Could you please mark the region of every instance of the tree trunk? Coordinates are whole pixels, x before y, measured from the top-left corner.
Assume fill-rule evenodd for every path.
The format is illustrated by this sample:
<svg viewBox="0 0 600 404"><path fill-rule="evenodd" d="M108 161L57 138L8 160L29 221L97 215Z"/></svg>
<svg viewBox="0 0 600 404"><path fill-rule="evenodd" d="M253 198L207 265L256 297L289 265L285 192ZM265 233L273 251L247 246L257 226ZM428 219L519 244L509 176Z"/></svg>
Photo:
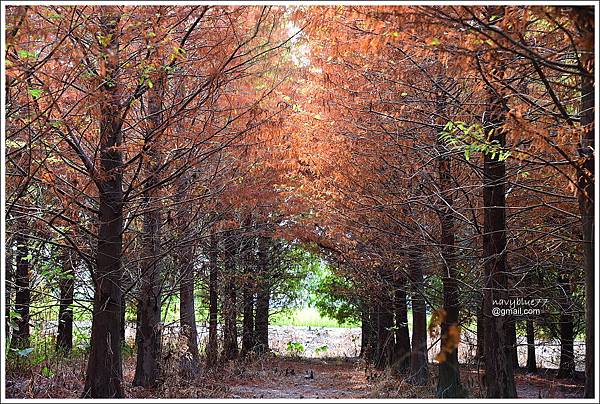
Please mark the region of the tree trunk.
<svg viewBox="0 0 600 404"><path fill-rule="evenodd" d="M63 269L59 279L60 299L58 319L58 329L56 345L56 350L60 352L67 353L71 351L73 341L72 337L73 331L73 311L72 307L74 295L74 277L75 277L73 253L71 250L66 250L63 255Z"/></svg>
<svg viewBox="0 0 600 404"><path fill-rule="evenodd" d="M5 336L4 334L5 341L11 339L11 315L10 315L12 306L11 303L11 285L14 281L14 269L13 271L14 256L12 252L12 249L14 238L8 238L5 247L5 313L4 311L5 319Z"/></svg>
<svg viewBox="0 0 600 404"><path fill-rule="evenodd" d="M514 316L507 316L506 323L506 329L507 335L506 334L507 348L507 354L511 359L511 361L513 368L518 369L519 367L517 346L516 323Z"/></svg>
<svg viewBox="0 0 600 404"><path fill-rule="evenodd" d="M595 151L594 109L595 104L594 78L590 77L582 77L581 90L581 126L590 125L582 138L579 154L583 159L580 172L578 174L578 198L582 224L585 282L585 333L586 337L585 344L586 348L585 371L586 382L584 394L586 398L595 398L595 294L594 219L594 213L595 195L594 191L595 175L594 169ZM589 13L586 7L581 7L581 13L587 13L585 27L589 36L588 42L593 46L587 54L583 53L582 60L583 64L592 63L593 67L594 50L594 12ZM589 71L594 72L594 67Z"/></svg>
<svg viewBox="0 0 600 404"><path fill-rule="evenodd" d="M384 297L381 302L377 306L377 337L376 354L375 367L378 369L383 369L391 365L394 346L394 335L391 330L393 326L393 316L391 300Z"/></svg>
<svg viewBox="0 0 600 404"><path fill-rule="evenodd" d="M269 315L270 295L268 273L268 240L264 237L259 237L258 244L258 267L259 273L257 274L258 278L258 288L256 300L255 325L255 349L257 353L263 353L269 351L268 321Z"/></svg>
<svg viewBox="0 0 600 404"><path fill-rule="evenodd" d="M185 343L183 350L186 354L182 358L180 365L181 375L185 378L191 378L196 374L199 368L199 355L197 326L195 312L194 285L195 278L194 271L194 245L189 236L189 221L192 214L189 201L186 199L191 185L189 176L184 173L176 180L177 188L175 199L179 207L176 216L176 221L178 230L178 244L176 261L179 271L180 280L179 285L180 332Z"/></svg>
<svg viewBox="0 0 600 404"><path fill-rule="evenodd" d="M512 359L507 350L507 319L502 316L496 316L492 314L495 300L508 298L507 288L508 284L506 262L506 232L505 189L506 173L505 162L500 160L497 155L493 158L489 153L484 153L483 188L484 216L483 252L484 262L484 305L486 382L488 398L516 398ZM497 141L500 148L505 146L505 134L501 128L504 123L507 110L500 95L492 90L490 98L489 121L485 123L484 132L488 133L493 130L490 141Z"/></svg>
<svg viewBox="0 0 600 404"><path fill-rule="evenodd" d="M254 296L251 284L251 279L246 278L244 282L243 291L243 322L242 345L241 355L245 356L253 350L255 342L254 341Z"/></svg>
<svg viewBox="0 0 600 404"><path fill-rule="evenodd" d="M424 286L423 271L419 256L415 255L410 257L411 272L412 306L413 321L411 359L411 373L410 380L412 384L419 385L426 385L428 381L427 335L427 326L426 305L424 297Z"/></svg>
<svg viewBox="0 0 600 404"><path fill-rule="evenodd" d="M122 295L121 305L120 309L120 338L121 344L123 347L126 342L126 337L125 339L126 331L126 296ZM137 337L137 333L139 329L138 327L137 329L138 322L136 322L136 339ZM136 315L139 315L139 310L136 309Z"/></svg>
<svg viewBox="0 0 600 404"><path fill-rule="evenodd" d="M225 264L226 284L224 294L224 299L222 311L222 315L224 320L223 345L223 351L222 356L225 361L237 358L239 352L237 336L237 288L235 276L235 253L234 249L235 245L232 232L227 233L225 243Z"/></svg>
<svg viewBox="0 0 600 404"><path fill-rule="evenodd" d="M218 242L214 230L211 230L210 239L209 262L209 334L207 348L207 366L215 366L217 362L218 350L217 325L218 313L218 293L217 289L218 269Z"/></svg>
<svg viewBox="0 0 600 404"><path fill-rule="evenodd" d="M483 312L483 302L479 302L478 304L476 326L476 334L477 332L476 340L477 344L476 351L476 357L479 364L485 364L485 326L485 322Z"/></svg>
<svg viewBox="0 0 600 404"><path fill-rule="evenodd" d="M159 366L161 350L161 286L160 282L161 266L161 226L162 222L161 213L162 208L158 193L158 185L160 181L160 153L157 146L157 140L162 129L162 98L164 94L164 77L161 73L153 88L148 91L148 122L144 139L147 159L144 161L147 178L143 193L144 203L146 211L143 218L142 250L144 255L141 262L140 311L140 321L138 332L140 337L138 340L136 370L133 382L134 386L152 387L156 386L159 376ZM193 309L193 295L192 297L192 311Z"/></svg>
<svg viewBox="0 0 600 404"><path fill-rule="evenodd" d="M269 351L269 338L268 323L270 299L270 291L267 285L263 285L257 294L255 321L255 335L256 341L255 345L257 353L263 353Z"/></svg>
<svg viewBox="0 0 600 404"><path fill-rule="evenodd" d="M16 254L15 295L15 311L18 316L14 321L16 328L13 332L10 347L16 349L22 349L30 346L30 325L29 327L30 315L31 292L30 285L30 263L29 250L26 239L20 228L15 237L15 242L17 246Z"/></svg>
<svg viewBox="0 0 600 404"><path fill-rule="evenodd" d="M182 334L186 345L184 348L187 354L184 358L185 362L180 364L182 372L187 378L192 378L197 372L199 368L199 354L197 326L195 312L194 285L194 280L193 247L183 247L184 252L179 263L180 272L180 325Z"/></svg>
<svg viewBox="0 0 600 404"><path fill-rule="evenodd" d="M570 312L562 311L559 319L560 341L561 350L558 374L558 378L573 378L575 374L574 347L574 327L573 318Z"/></svg>
<svg viewBox="0 0 600 404"><path fill-rule="evenodd" d="M369 344L371 338L370 333L370 322L368 308L366 303L362 298L360 302L361 322L361 345L360 352L359 356L362 358L366 358L367 352L367 348Z"/></svg>
<svg viewBox="0 0 600 404"><path fill-rule="evenodd" d="M394 364L394 369L396 373L400 373L409 369L410 363L410 340L408 324L407 295L406 297L406 279L402 278L397 284L394 296L395 324L395 342L394 355L395 359Z"/></svg>
<svg viewBox="0 0 600 404"><path fill-rule="evenodd" d="M377 338L377 323L376 304L370 301L367 308L368 332L369 339L367 344L366 351L365 359L370 363L374 362L376 356Z"/></svg>
<svg viewBox="0 0 600 404"><path fill-rule="evenodd" d="M442 143L438 136L438 180L441 200L439 213L440 229L440 247L443 264L442 270L443 296L443 308L445 312L441 325L441 337L440 352L438 356L439 364L439 375L437 389L437 398L449 398L464 397L464 392L460 380L460 374L458 358L458 348L460 341L459 314L459 293L456 276L455 228L453 213L453 192L450 151ZM441 93L437 97L436 107L438 115L442 115L445 110L445 94Z"/></svg>
<svg viewBox="0 0 600 404"><path fill-rule="evenodd" d="M535 349L535 336L533 320L529 319L526 322L527 349L527 365L526 365L528 373L536 373L537 369Z"/></svg>
<svg viewBox="0 0 600 404"><path fill-rule="evenodd" d="M91 347L83 396L87 398L123 398L121 343L120 333L121 321L121 286L122 268L121 264L123 221L122 159L120 147L122 139L121 129L122 121L118 85L119 48L117 27L120 17L120 9L113 7L106 7L101 17L101 32L104 38L108 38L106 46L101 46L107 57L99 60L106 74L100 91L100 145L99 149L101 177L97 179L99 183L99 201L97 265L94 275L95 289L91 338Z"/></svg>

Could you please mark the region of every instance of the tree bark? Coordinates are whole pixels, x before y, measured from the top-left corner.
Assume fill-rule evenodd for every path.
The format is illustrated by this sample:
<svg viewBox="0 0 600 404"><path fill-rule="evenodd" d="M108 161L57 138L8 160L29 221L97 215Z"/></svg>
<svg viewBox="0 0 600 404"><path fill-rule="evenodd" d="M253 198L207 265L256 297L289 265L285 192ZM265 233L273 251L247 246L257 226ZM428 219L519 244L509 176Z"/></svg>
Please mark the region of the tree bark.
<svg viewBox="0 0 600 404"><path fill-rule="evenodd" d="M560 378L573 378L575 374L574 343L574 321L572 313L572 303L570 298L571 288L568 277L561 273L558 277L558 282L564 295L560 300L559 332L561 349L558 376Z"/></svg>
<svg viewBox="0 0 600 404"><path fill-rule="evenodd" d="M533 320L529 319L526 322L526 327L527 349L527 363L526 368L529 373L536 373L537 371L536 357L535 348L535 332L534 327Z"/></svg>
<svg viewBox="0 0 600 404"><path fill-rule="evenodd" d="M270 298L270 292L268 274L268 240L264 237L259 237L258 244L258 267L259 273L257 274L258 280L257 284L258 288L256 300L255 325L255 349L257 353L263 353L269 350L269 341L268 325Z"/></svg>
<svg viewBox="0 0 600 404"><path fill-rule="evenodd" d="M443 308L445 312L441 325L441 339L439 359L439 373L437 389L437 397L442 398L464 397L464 390L461 384L458 357L458 348L460 341L459 314L459 293L456 276L455 227L453 213L453 206L451 160L450 150L444 146L438 136L437 144L438 152L438 183L441 201L441 206L438 214L440 223L440 250L443 263L442 269L443 297ZM445 112L445 94L441 93L437 95L436 108L439 117Z"/></svg>
<svg viewBox="0 0 600 404"><path fill-rule="evenodd" d="M67 249L64 253L62 258L63 264L63 270L60 276L59 280L60 298L58 320L58 329L56 345L56 350L60 352L67 353L71 351L73 340L72 336L73 332L73 311L72 307L74 295L74 280L75 276L74 265L74 259L72 251Z"/></svg>
<svg viewBox="0 0 600 404"><path fill-rule="evenodd" d="M195 313L194 282L193 248L189 247L184 247L184 253L179 264L180 272L180 325L186 346L184 347L187 354L185 358L185 363L181 364L183 374L190 378L196 374L199 368L199 355L197 326Z"/></svg>
<svg viewBox="0 0 600 404"><path fill-rule="evenodd" d="M207 348L207 363L208 367L216 365L217 361L218 351L217 324L218 314L218 293L217 289L218 273L218 241L214 230L211 230L210 238L209 261L209 334Z"/></svg>
<svg viewBox="0 0 600 404"><path fill-rule="evenodd" d="M383 369L391 366L394 346L394 335L391 330L393 326L393 316L391 299L388 299L384 296L377 306L377 335L376 356L375 365L376 369Z"/></svg>
<svg viewBox="0 0 600 404"><path fill-rule="evenodd" d="M476 350L476 354L477 360L479 364L485 364L485 326L485 322L483 312L483 303L481 300L478 304L476 324L476 330L477 334L476 339L477 345Z"/></svg>
<svg viewBox="0 0 600 404"><path fill-rule="evenodd" d="M595 398L595 392L595 263L594 250L595 246L594 233L594 215L595 193L594 189L595 177L594 165L595 157L595 124L594 119L595 95L593 78L582 77L581 90L581 126L588 126L584 136L582 136L579 154L583 159L578 177L578 198L582 224L584 259L585 287L585 316L586 320L585 331L586 338L585 343L586 348L585 371L586 382L584 394L586 398ZM590 38L587 42L592 44L589 53L582 55L583 64L594 63L594 13L588 11L586 7L581 7L580 11L587 14L583 24ZM593 73L593 67L589 70Z"/></svg>
<svg viewBox="0 0 600 404"><path fill-rule="evenodd" d="M94 275L95 289L90 352L83 397L90 398L123 398L121 343L120 333L121 319L121 286L122 268L121 264L123 221L122 158L119 147L122 141L121 127L122 121L118 87L119 48L117 27L120 19L120 10L115 7L106 7L104 13L100 17L101 32L104 38L108 38L106 46L101 47L106 57L99 59L105 73L104 82L100 90L100 168L102 175L97 180L99 184L99 202L97 264Z"/></svg>
<svg viewBox="0 0 600 404"><path fill-rule="evenodd" d="M157 140L162 129L162 100L164 93L164 77L161 73L153 87L148 92L148 122L144 140L144 144L146 148L145 170L147 174L147 178L143 193L144 204L146 211L143 218L142 250L144 255L141 263L140 310L139 336L137 350L136 370L133 382L134 386L152 387L156 386L160 373L159 365L161 350L161 286L160 282L161 264L161 226L162 222L161 213L162 208L158 194L158 185L160 181L160 154Z"/></svg>
<svg viewBox="0 0 600 404"><path fill-rule="evenodd" d="M511 361L513 368L518 369L519 367L517 345L516 322L514 316L508 316L506 320L506 331L507 333L506 338L507 344L506 348L507 350L507 354L511 359Z"/></svg>
<svg viewBox="0 0 600 404"><path fill-rule="evenodd" d="M410 380L413 385L426 385L428 381L427 335L427 326L426 305L424 297L424 284L423 271L419 256L414 255L410 257L411 272L410 273L411 280L413 325L412 334L411 361L411 371Z"/></svg>
<svg viewBox="0 0 600 404"><path fill-rule="evenodd" d="M225 249L224 254L226 282L225 287L222 314L224 321L223 344L223 351L222 356L224 360L228 360L237 359L239 352L237 335L237 290L235 269L235 243L233 239L234 235L232 231L227 233L225 241Z"/></svg>
<svg viewBox="0 0 600 404"><path fill-rule="evenodd" d="M252 284L252 272L251 268L246 268L246 278L244 279L243 292L243 320L242 343L241 355L245 356L253 350L255 342L254 341L254 296Z"/></svg>
<svg viewBox="0 0 600 404"><path fill-rule="evenodd" d="M410 363L410 340L408 324L407 295L406 297L406 278L402 278L398 281L394 296L395 336L394 359L394 369L396 373L400 373L409 369Z"/></svg>
<svg viewBox="0 0 600 404"><path fill-rule="evenodd" d="M506 260L506 232L505 191L506 171L505 162L500 160L497 155L493 158L489 153L484 153L483 187L484 223L483 246L484 268L484 312L485 330L484 334L487 398L516 398L516 390L514 379L512 359L507 350L507 319L502 316L496 316L492 314L495 300L508 298L507 287L508 286ZM496 141L500 148L505 146L505 134L501 128L505 120L507 109L500 95L492 90L489 103L490 107L488 121L484 126L484 132L488 133L493 130L490 141Z"/></svg>
<svg viewBox="0 0 600 404"><path fill-rule="evenodd" d="M368 360L368 348L372 338L371 333L371 329L368 306L365 300L361 299L360 303L361 321L361 345L360 352L359 356Z"/></svg>
<svg viewBox="0 0 600 404"><path fill-rule="evenodd" d="M10 314L12 309L11 300L11 284L15 282L14 277L13 262L14 264L14 256L12 252L12 248L14 240L14 238L8 238L5 247L5 309L4 313L5 317L5 336L4 334L5 341L10 340L11 336L11 316Z"/></svg>
<svg viewBox="0 0 600 404"><path fill-rule="evenodd" d="M17 246L16 254L15 295L15 311L18 315L14 321L16 328L13 332L10 347L16 349L22 349L30 346L30 325L29 327L30 315L31 292L30 285L30 263L29 250L27 240L22 232L23 230L19 229L15 237L15 242Z"/></svg>

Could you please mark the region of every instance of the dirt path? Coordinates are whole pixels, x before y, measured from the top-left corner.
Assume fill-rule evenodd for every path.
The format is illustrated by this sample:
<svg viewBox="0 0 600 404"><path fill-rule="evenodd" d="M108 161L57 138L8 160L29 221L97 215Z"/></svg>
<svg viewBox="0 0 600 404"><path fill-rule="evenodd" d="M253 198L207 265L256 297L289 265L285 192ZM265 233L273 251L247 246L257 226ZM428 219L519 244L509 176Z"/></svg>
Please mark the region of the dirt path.
<svg viewBox="0 0 600 404"><path fill-rule="evenodd" d="M252 364L240 372L238 376L224 380L228 387L226 396L230 398L435 398L435 384L437 369L431 364L430 372L431 384L421 387L415 387L400 378L395 378L384 372L365 371L356 359L341 359L272 358L266 361ZM536 375L527 374L524 370L518 370L515 376L519 398L575 398L583 396L583 381L556 379L554 370L542 370ZM463 367L461 374L462 383L469 389L471 398L482 398L480 390L479 378L475 369ZM312 370L313 378L309 378Z"/></svg>
<svg viewBox="0 0 600 404"><path fill-rule="evenodd" d="M370 390L365 373L360 371L355 360L345 359L298 359L287 358L267 362L259 368L254 364L253 369L230 381L230 395L234 398L366 398Z"/></svg>
<svg viewBox="0 0 600 404"><path fill-rule="evenodd" d="M294 358L268 355L254 360L229 362L225 367L202 371L200 375L192 380L180 378L177 361L172 368L165 368L165 380L158 388L148 389L132 386L135 363L134 357L129 357L124 363L124 380L125 396L129 398L237 398L292 399L410 398L435 398L436 389L437 367L430 363L430 384L421 387L413 386L402 378L394 377L385 372L366 371L361 362L354 358ZM52 367L54 375L47 377L42 374L42 364L32 367L30 371L23 373L8 372L5 389L8 398L76 398L81 395L85 365L84 360L74 360ZM536 375L527 374L524 370L518 370L515 375L518 397L527 399L548 398L583 398L583 376L579 375L577 380L557 379L555 370L543 369ZM474 367L461 366L461 381L468 390L471 398L482 398L481 373Z"/></svg>

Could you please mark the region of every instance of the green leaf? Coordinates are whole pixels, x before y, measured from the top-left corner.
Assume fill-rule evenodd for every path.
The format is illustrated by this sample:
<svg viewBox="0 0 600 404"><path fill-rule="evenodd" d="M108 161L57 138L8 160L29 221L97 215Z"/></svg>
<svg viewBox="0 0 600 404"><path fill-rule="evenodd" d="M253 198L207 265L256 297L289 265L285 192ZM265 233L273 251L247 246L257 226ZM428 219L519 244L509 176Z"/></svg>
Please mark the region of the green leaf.
<svg viewBox="0 0 600 404"><path fill-rule="evenodd" d="M153 82L149 79L148 78L147 83L148 86L151 90L153 87Z"/></svg>
<svg viewBox="0 0 600 404"><path fill-rule="evenodd" d="M26 51L28 50L20 49L22 50L18 50L17 52L20 58L25 59L33 59L37 58L37 54L34 52Z"/></svg>
<svg viewBox="0 0 600 404"><path fill-rule="evenodd" d="M42 367L41 374L44 376L49 378L54 376L55 374L55 372L54 372L46 366L43 369Z"/></svg>
<svg viewBox="0 0 600 404"><path fill-rule="evenodd" d="M42 89L28 88L29 95L30 94L33 98L34 100L40 98L43 93L43 91Z"/></svg>
<svg viewBox="0 0 600 404"><path fill-rule="evenodd" d="M403 92L401 94L402 97L406 97L408 94L409 93Z"/></svg>
<svg viewBox="0 0 600 404"><path fill-rule="evenodd" d="M429 43L431 44L429 45L432 45L436 46L440 44L441 43L439 39L437 38L432 38Z"/></svg>

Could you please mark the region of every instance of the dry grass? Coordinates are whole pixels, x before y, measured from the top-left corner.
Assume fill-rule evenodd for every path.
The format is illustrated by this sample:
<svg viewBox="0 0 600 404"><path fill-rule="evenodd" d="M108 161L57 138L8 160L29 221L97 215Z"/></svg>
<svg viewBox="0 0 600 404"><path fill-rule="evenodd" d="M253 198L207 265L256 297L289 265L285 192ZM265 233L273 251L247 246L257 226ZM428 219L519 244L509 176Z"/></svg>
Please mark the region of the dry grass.
<svg viewBox="0 0 600 404"><path fill-rule="evenodd" d="M388 372L377 372L359 359L324 358L312 359L283 357L271 354L234 361L213 369L201 368L194 377L181 370L181 363L186 363L185 355L177 351L175 344L166 348L161 381L158 387L151 389L131 386L135 370L135 356L124 359L124 382L125 396L131 398L436 398L437 366L429 365L430 381L426 386L413 386L402 377L395 376ZM14 363L7 365L6 380L6 396L10 398L76 398L80 396L84 386L84 377L87 359L83 354L75 358L57 358L34 365L18 366ZM541 372L537 375L530 375L518 370L516 377L519 398L574 398L583 396L583 382L557 379L552 371ZM482 398L481 374L476 369L463 366L461 370L461 379L471 398ZM44 368L51 369L52 375L44 376ZM313 380L306 377L312 371L314 375Z"/></svg>

